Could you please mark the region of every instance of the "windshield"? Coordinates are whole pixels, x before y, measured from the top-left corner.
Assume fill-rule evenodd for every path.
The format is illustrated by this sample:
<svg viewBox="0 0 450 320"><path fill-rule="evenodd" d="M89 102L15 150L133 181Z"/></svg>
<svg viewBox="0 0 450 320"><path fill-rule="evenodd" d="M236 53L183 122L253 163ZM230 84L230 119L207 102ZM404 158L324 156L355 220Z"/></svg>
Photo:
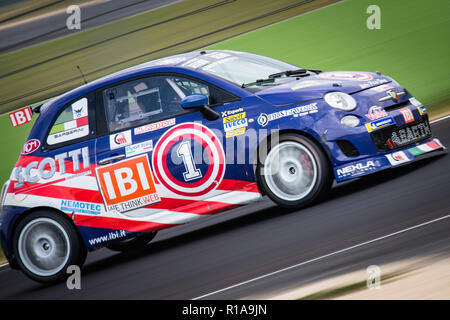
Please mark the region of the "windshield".
<svg viewBox="0 0 450 320"><path fill-rule="evenodd" d="M254 82L259 79L267 79L270 75L281 72L294 69L298 69L298 67L287 63L270 58L252 54L240 53L208 64L201 68L202 71L218 76L241 86L245 84Z"/></svg>

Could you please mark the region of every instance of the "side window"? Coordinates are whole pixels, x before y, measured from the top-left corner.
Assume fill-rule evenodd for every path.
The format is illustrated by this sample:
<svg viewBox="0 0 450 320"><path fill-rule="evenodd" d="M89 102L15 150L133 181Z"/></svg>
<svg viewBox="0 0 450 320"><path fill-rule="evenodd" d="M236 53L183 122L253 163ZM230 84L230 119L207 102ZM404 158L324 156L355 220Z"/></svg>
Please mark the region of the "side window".
<svg viewBox="0 0 450 320"><path fill-rule="evenodd" d="M209 89L207 85L196 82L189 79L185 79L177 77L173 77L172 80L175 85L182 90L183 94L186 96L196 94L201 94L209 96Z"/></svg>
<svg viewBox="0 0 450 320"><path fill-rule="evenodd" d="M138 79L123 83L117 86L108 88L103 91L103 98L105 102L108 127L110 132L119 131L169 117L178 115L187 112L181 106L181 100L189 95L196 94L203 94L209 97L210 104L214 104L226 102L221 100L232 99L237 98L223 91L196 80L186 78L176 75L169 75L165 76L156 76Z"/></svg>
<svg viewBox="0 0 450 320"><path fill-rule="evenodd" d="M55 121L47 137L46 141L48 145L55 145L61 143L78 139L89 135L88 101L88 98L82 98L66 106Z"/></svg>

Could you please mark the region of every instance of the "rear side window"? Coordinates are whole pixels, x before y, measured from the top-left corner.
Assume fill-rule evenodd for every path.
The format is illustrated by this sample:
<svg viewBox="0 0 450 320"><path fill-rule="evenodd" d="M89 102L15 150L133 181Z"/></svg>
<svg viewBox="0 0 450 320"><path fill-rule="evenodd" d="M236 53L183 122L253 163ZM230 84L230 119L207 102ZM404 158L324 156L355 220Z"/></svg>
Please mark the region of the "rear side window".
<svg viewBox="0 0 450 320"><path fill-rule="evenodd" d="M88 101L88 98L82 98L65 107L54 123L49 133L46 141L48 145L54 145L69 141L75 140L89 135Z"/></svg>

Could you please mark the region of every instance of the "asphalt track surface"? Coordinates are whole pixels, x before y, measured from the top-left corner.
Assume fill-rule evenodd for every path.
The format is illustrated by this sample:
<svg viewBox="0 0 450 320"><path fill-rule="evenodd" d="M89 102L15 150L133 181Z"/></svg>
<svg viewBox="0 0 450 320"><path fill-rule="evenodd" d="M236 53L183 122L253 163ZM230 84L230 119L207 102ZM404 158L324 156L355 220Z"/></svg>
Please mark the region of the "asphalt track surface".
<svg viewBox="0 0 450 320"><path fill-rule="evenodd" d="M39 19L28 21L27 23L15 25L11 27L3 29L2 27L13 23L18 19L0 23L0 53L18 49L78 32L110 22L152 10L181 0L110 0L108 1L97 1L89 5L81 7L81 30L69 30L66 25L66 21L69 16L65 11ZM50 11L50 8L45 9Z"/></svg>
<svg viewBox="0 0 450 320"><path fill-rule="evenodd" d="M31 281L19 271L4 268L0 272L0 299L217 299L264 298L280 290L292 288L325 278L357 270L364 270L370 265L396 261L400 259L433 254L450 255L450 155L444 155L392 170L376 174L333 188L327 200L300 211L290 211L279 208L267 200L189 224L161 231L154 240L145 250L132 254L122 254L103 249L89 254L87 262L82 270L80 290L68 290L65 283L49 286L45 286ZM450 118L432 124L433 134L450 147Z"/></svg>

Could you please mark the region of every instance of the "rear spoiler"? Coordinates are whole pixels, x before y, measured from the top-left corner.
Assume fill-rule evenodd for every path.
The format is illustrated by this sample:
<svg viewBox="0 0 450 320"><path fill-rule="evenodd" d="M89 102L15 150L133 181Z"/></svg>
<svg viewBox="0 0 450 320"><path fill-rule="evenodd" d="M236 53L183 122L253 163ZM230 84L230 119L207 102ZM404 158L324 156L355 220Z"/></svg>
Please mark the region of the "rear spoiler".
<svg viewBox="0 0 450 320"><path fill-rule="evenodd" d="M36 106L32 107L31 108L33 113L39 114L40 112L40 108L42 107L43 103Z"/></svg>

